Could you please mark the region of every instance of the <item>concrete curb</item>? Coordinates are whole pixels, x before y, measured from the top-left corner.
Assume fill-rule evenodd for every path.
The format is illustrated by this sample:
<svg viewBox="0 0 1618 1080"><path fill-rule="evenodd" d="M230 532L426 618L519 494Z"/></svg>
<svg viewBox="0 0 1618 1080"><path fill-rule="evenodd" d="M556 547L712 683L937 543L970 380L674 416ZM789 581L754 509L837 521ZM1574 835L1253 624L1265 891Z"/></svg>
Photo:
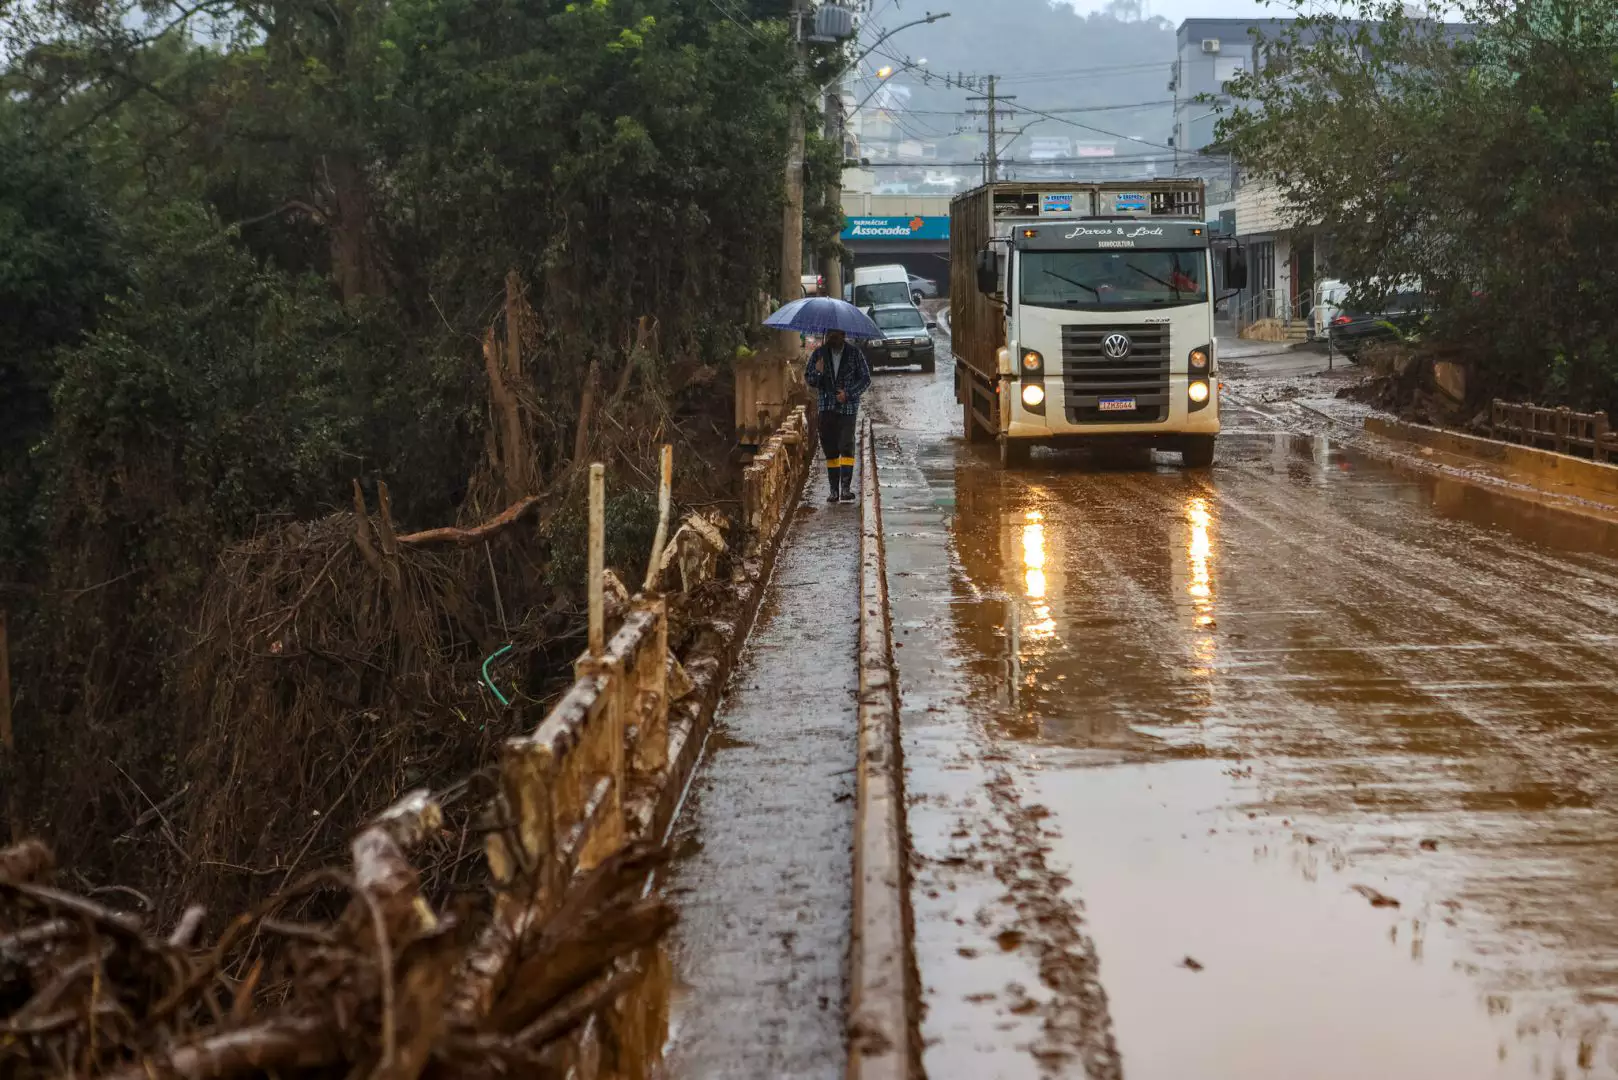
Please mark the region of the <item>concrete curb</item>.
<svg viewBox="0 0 1618 1080"><path fill-rule="evenodd" d="M1366 434L1466 457L1513 471L1517 479L1536 491L1605 506L1611 511L1618 502L1618 467L1569 455L1467 434L1379 416L1366 416Z"/></svg>
<svg viewBox="0 0 1618 1080"><path fill-rule="evenodd" d="M854 863L848 1018L848 1080L906 1080L920 1076L919 981L912 948L913 918L909 903L902 752L874 440L869 418L862 420L859 436L861 515L858 736L857 785L854 830Z"/></svg>

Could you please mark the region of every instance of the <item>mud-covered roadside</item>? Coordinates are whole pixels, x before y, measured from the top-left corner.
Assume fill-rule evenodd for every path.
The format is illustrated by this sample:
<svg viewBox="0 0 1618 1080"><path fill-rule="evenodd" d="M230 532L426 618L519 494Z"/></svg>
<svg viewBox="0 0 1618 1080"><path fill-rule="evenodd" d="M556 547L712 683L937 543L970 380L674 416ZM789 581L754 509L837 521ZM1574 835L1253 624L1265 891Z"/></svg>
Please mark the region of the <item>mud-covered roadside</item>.
<svg viewBox="0 0 1618 1080"><path fill-rule="evenodd" d="M1109 462L1044 452L1011 474L955 439L948 371L879 382L888 555L904 716L929 1076L1125 1075L1133 1078L1618 1076L1612 849L1618 806L1606 777L1618 774L1612 596L1618 595L1618 531L1467 482L1360 451L1357 418L1308 371L1264 375L1262 356L1228 363L1225 430L1213 470L1187 473L1169 458ZM1047 1058L1055 1032L1070 1032L1068 1060Z"/></svg>

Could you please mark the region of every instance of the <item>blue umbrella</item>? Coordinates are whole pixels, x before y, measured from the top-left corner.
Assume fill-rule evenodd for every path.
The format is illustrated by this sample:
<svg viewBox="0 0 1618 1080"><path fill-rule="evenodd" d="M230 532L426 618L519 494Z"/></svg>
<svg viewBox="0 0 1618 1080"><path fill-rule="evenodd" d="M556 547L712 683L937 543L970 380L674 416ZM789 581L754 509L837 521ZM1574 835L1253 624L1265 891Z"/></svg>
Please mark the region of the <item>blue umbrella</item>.
<svg viewBox="0 0 1618 1080"><path fill-rule="evenodd" d="M765 320L765 326L803 333L823 333L833 330L841 330L849 337L871 339L882 337L882 331L862 310L847 302L831 297L808 297L787 303Z"/></svg>

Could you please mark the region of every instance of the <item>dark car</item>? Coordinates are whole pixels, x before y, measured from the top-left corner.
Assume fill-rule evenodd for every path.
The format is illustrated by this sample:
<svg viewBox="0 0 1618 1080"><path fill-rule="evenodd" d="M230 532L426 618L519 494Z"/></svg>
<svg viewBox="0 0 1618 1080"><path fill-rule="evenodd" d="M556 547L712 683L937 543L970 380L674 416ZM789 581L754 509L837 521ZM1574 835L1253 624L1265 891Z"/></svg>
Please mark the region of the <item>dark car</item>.
<svg viewBox="0 0 1618 1080"><path fill-rule="evenodd" d="M908 304L873 306L868 313L883 333L882 337L866 343L865 350L872 367L920 365L923 372L935 371L935 346L929 331L930 325L920 309Z"/></svg>
<svg viewBox="0 0 1618 1080"><path fill-rule="evenodd" d="M1329 334L1332 347L1353 360L1368 345L1401 337L1417 329L1425 317L1427 307L1426 298L1420 292L1400 292L1391 297L1380 310L1368 312L1343 307L1329 322Z"/></svg>

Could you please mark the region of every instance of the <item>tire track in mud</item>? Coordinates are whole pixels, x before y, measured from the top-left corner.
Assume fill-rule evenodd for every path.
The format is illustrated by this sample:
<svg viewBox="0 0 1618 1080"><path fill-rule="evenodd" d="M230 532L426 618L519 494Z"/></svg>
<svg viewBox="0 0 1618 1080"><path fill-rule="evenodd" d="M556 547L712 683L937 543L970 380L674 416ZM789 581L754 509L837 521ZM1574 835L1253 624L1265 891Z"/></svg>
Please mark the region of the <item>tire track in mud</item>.
<svg viewBox="0 0 1618 1080"><path fill-rule="evenodd" d="M1006 753L989 749L981 757L990 766L991 778L985 787L1004 824L984 835L982 842L992 873L1007 891L1003 901L1016 913L1013 921L996 938L1015 947L1029 946L1036 957L1041 981L1051 996L1034 1007L1042 1022L1042 1038L1029 1049L1047 1076L1068 1075L1070 1062L1078 1058L1088 1080L1122 1080L1123 1072L1094 941L1083 929L1085 921L1080 905L1066 898L1072 882L1046 861L1061 833L1042 827L1050 814L1042 805L1025 806Z"/></svg>

